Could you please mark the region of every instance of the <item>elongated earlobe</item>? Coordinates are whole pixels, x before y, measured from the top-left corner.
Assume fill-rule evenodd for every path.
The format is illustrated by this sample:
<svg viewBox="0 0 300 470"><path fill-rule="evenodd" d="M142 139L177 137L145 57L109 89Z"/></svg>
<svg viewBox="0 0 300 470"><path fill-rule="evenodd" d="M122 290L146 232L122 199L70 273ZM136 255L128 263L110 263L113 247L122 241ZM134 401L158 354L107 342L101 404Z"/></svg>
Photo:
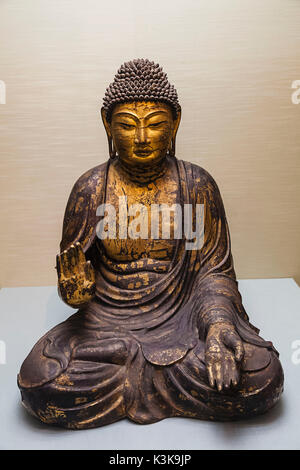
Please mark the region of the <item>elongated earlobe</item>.
<svg viewBox="0 0 300 470"><path fill-rule="evenodd" d="M173 135L171 140L170 145L168 152L168 155L172 157L175 157L176 149L176 137L177 133L181 118L181 109L179 109L177 115L176 120L175 118L174 124Z"/></svg>
<svg viewBox="0 0 300 470"><path fill-rule="evenodd" d="M117 154L115 149L114 146L112 137L108 137L109 153L111 159L112 159L116 158Z"/></svg>
<svg viewBox="0 0 300 470"><path fill-rule="evenodd" d="M110 124L107 119L106 113L103 107L102 106L101 113L102 119L106 132L108 141L109 153L110 158L112 159L116 158L116 151L114 147L112 135L111 136Z"/></svg>
<svg viewBox="0 0 300 470"><path fill-rule="evenodd" d="M168 150L168 155L171 157L175 157L176 147L176 138L173 138L172 137L170 146Z"/></svg>

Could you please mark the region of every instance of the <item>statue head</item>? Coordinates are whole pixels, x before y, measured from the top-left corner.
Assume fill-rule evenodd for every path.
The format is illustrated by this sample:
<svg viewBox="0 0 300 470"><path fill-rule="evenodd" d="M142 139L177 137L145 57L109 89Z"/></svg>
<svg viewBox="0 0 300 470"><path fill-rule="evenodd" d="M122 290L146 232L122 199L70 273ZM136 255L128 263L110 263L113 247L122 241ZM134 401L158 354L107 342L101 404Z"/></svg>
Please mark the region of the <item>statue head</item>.
<svg viewBox="0 0 300 470"><path fill-rule="evenodd" d="M118 157L128 166L149 166L157 164L165 158L167 154L175 157L175 149L176 135L180 121L181 113L181 108L179 104L176 90L169 82L167 76L159 65L146 59L139 59L122 64L113 81L109 86L106 91L101 112L108 139L110 158Z"/></svg>

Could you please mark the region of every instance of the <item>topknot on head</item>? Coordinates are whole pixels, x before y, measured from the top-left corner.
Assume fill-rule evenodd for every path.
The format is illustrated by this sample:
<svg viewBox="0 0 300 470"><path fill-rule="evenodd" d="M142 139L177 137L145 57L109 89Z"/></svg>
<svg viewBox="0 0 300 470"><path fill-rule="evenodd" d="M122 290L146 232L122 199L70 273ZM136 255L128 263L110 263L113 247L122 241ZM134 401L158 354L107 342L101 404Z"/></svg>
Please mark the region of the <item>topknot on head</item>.
<svg viewBox="0 0 300 470"><path fill-rule="evenodd" d="M103 101L103 107L106 112L107 118L110 121L112 111L114 106L119 103L138 101L157 101L166 103L170 105L175 119L180 109L177 92L173 85L169 83L167 75L159 65L147 59L136 59L132 61L125 62L119 69L112 82L107 89Z"/></svg>

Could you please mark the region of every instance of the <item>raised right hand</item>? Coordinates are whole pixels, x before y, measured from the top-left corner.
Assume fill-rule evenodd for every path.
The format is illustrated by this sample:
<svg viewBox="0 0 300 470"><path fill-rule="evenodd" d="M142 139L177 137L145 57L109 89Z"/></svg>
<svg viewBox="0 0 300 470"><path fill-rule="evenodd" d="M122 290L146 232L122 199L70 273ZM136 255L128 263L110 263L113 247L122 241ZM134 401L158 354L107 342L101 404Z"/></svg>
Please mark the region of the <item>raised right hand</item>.
<svg viewBox="0 0 300 470"><path fill-rule="evenodd" d="M95 282L95 272L90 261L87 261L81 245L78 241L76 245L72 245L66 250L56 257L56 266L58 277L58 282L60 295L64 302L73 307L77 308L83 305L89 301L94 297L96 285Z"/></svg>

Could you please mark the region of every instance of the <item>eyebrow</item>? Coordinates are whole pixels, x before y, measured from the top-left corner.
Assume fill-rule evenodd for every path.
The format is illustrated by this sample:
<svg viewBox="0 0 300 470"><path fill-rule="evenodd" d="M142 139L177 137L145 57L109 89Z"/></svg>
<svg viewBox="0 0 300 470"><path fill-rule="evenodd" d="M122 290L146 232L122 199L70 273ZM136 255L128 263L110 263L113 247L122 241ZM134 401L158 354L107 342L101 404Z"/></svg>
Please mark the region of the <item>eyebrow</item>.
<svg viewBox="0 0 300 470"><path fill-rule="evenodd" d="M116 116L126 116L131 118L135 120L138 120L138 117L135 115L128 112L119 112L114 115Z"/></svg>
<svg viewBox="0 0 300 470"><path fill-rule="evenodd" d="M154 116L158 114L169 114L166 111L162 110L158 111L156 111L148 114L148 115L145 116L145 119L147 119Z"/></svg>
<svg viewBox="0 0 300 470"><path fill-rule="evenodd" d="M125 112L123 111L116 113L115 116L126 116L131 118L137 121L138 120L139 120L138 116L135 115L129 112ZM167 112L163 110L159 110L161 111L157 111L151 112L143 118L145 119L149 119L149 118L159 114L167 114Z"/></svg>

